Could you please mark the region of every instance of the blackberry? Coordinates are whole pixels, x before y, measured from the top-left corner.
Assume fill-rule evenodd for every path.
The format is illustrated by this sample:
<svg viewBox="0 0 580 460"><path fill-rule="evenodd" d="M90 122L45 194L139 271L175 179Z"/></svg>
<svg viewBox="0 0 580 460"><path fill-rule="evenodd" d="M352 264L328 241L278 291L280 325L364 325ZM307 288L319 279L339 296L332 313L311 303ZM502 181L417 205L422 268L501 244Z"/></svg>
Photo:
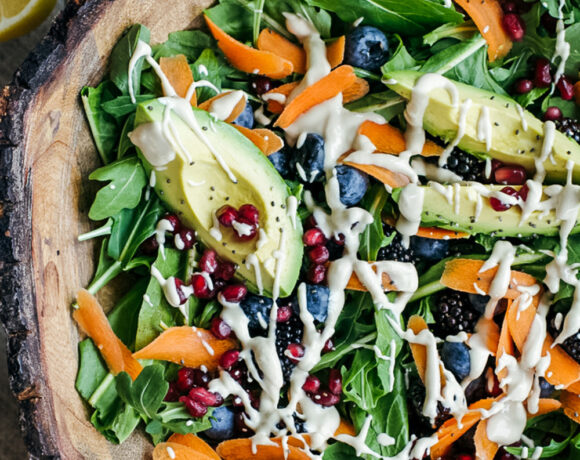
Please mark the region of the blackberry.
<svg viewBox="0 0 580 460"><path fill-rule="evenodd" d="M564 118L555 122L556 128L567 136L575 141L580 145L580 121L570 118Z"/></svg>
<svg viewBox="0 0 580 460"><path fill-rule="evenodd" d="M457 149L454 149L451 153L444 168L453 172L459 176L465 181L469 181L486 182L485 173L485 161L480 160L472 155Z"/></svg>
<svg viewBox="0 0 580 460"><path fill-rule="evenodd" d="M300 319L297 315L293 315L287 322L278 322L276 326L276 348L282 369L284 380L288 382L295 366L295 364L284 354L288 346L293 343L301 343L303 334L303 325Z"/></svg>
<svg viewBox="0 0 580 460"><path fill-rule="evenodd" d="M428 430L430 426L429 419L422 414L424 401L425 401L426 393L425 388L419 378L416 376L410 378L410 383L407 392L407 400L410 400L412 405L413 411L420 422L420 425ZM451 418L450 410L442 405L440 401L437 404L437 414L434 422L437 429L447 420Z"/></svg>
<svg viewBox="0 0 580 460"><path fill-rule="evenodd" d="M564 349L576 362L580 363L580 329L577 333L567 338L564 342L560 344ZM548 330L555 339L559 334L561 332L565 316L556 320L558 313L550 311L547 322Z"/></svg>
<svg viewBox="0 0 580 460"><path fill-rule="evenodd" d="M385 236L390 237L395 231L395 236L389 245L382 247L377 254L377 260L392 260L402 262L414 262L415 260L414 251L410 248L405 248L402 243L402 238L400 234L396 232L395 228L386 224L383 224L383 229Z"/></svg>
<svg viewBox="0 0 580 460"><path fill-rule="evenodd" d="M438 336L443 338L449 335L455 335L462 331L468 332L473 332L479 315L472 307L467 294L455 291L446 290L437 298L436 308L434 312L435 320L434 328Z"/></svg>

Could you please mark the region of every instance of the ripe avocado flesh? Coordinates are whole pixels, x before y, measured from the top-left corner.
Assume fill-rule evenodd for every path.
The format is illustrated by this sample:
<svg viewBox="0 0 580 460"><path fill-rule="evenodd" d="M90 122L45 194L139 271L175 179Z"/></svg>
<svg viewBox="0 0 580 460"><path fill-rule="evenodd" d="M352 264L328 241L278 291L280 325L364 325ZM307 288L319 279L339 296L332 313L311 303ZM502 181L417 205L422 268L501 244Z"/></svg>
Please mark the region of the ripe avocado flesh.
<svg viewBox="0 0 580 460"><path fill-rule="evenodd" d="M465 132L458 145L461 149L478 156L488 156L504 162L522 165L531 176L535 171L534 159L541 153L544 136L543 122L527 111L520 115L515 101L509 98L454 81L459 95L458 107L454 108L447 92L441 88L429 92L429 100L423 121L424 129L431 134L449 142L455 138L458 130L459 108L463 101L471 99L472 103L467 113ZM574 163L573 177L576 182L580 181L580 145L556 130L552 151L553 161L549 156L544 164L547 180L551 182L564 182L566 178L566 162L571 159ZM424 73L414 71L394 71L385 75L386 83L390 88L408 100L416 82ZM483 106L488 108L492 135L490 151L486 151L486 142L478 139L478 126ZM522 117L527 125L526 131L522 122Z"/></svg>
<svg viewBox="0 0 580 460"><path fill-rule="evenodd" d="M155 191L168 207L178 214L183 223L196 231L197 237L205 246L215 249L220 257L239 265L235 276L246 282L247 287L256 292L260 283L256 277L260 277L264 295L271 295L277 270L279 274L279 296L284 297L290 295L297 281L303 254L301 219L288 216L288 187L265 155L249 140L229 124L215 120L205 111L192 108L193 117L203 136L204 140L174 111L170 110L171 123L178 141L173 143L175 158L166 165L155 168ZM259 211L259 227L267 236L260 238L260 248L257 247L259 237L249 241L240 241L236 239L233 228L220 227L222 238L220 242L215 238L216 232L210 232L214 224L215 212L226 204L237 208L246 203L253 204ZM137 109L134 132L146 124L163 122L167 109L163 102L169 98L162 98L140 104ZM234 183L209 148L208 143L216 151L235 177L238 183ZM260 270L246 264L251 253L256 255ZM149 174L153 168L140 150L141 158ZM277 269L277 256L283 265ZM183 152L181 145L188 151Z"/></svg>
<svg viewBox="0 0 580 460"><path fill-rule="evenodd" d="M475 188L470 185L460 185L457 194L453 186L448 186L450 200L443 193L428 185L423 187L424 191L424 201L421 219L422 226L437 227L474 234L478 233L489 234L494 233L498 236L515 236L522 237L541 234L550 236L558 234L561 221L555 217L555 211L544 214L540 211L534 211L526 221L521 222L522 211L520 207L516 205L504 211L495 211L490 204L490 199L481 195L481 210L477 218L477 197L478 193ZM505 186L499 185L484 185L487 190L500 190ZM578 224L573 231L573 234L580 230ZM455 205L459 196L459 207ZM513 186L515 190L520 186Z"/></svg>

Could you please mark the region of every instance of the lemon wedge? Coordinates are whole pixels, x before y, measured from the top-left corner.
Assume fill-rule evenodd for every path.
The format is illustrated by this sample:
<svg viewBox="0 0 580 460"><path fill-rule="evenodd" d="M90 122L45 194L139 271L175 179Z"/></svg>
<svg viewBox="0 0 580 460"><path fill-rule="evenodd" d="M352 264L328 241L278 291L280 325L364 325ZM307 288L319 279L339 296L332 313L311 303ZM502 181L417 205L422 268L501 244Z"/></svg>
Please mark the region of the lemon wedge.
<svg viewBox="0 0 580 460"><path fill-rule="evenodd" d="M39 25L49 15L56 3L56 0L0 0L0 41L5 41L27 33Z"/></svg>

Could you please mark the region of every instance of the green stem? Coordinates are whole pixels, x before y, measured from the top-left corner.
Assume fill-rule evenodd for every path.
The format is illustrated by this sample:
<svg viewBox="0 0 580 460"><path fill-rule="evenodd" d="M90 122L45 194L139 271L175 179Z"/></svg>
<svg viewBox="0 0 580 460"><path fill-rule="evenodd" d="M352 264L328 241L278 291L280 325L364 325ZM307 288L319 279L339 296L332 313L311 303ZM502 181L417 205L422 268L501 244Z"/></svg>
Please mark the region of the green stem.
<svg viewBox="0 0 580 460"><path fill-rule="evenodd" d="M100 398L107 390L114 381L114 376L110 372L103 380L91 396L87 402L94 408L96 404Z"/></svg>
<svg viewBox="0 0 580 460"><path fill-rule="evenodd" d="M113 222L110 218L103 226L89 232L82 234L77 237L78 241L86 241L95 238L103 236L110 235L111 234Z"/></svg>
<svg viewBox="0 0 580 460"><path fill-rule="evenodd" d="M413 295L408 302L412 302L420 299L442 290L446 287L440 283L439 280L437 280L426 284L420 287Z"/></svg>
<svg viewBox="0 0 580 460"><path fill-rule="evenodd" d="M102 275L97 278L93 280L87 288L88 292L94 295L104 286L122 272L122 263L116 260ZM73 305L73 309L78 309L78 304L76 301Z"/></svg>
<svg viewBox="0 0 580 460"><path fill-rule="evenodd" d="M261 17L263 13L264 3L265 5L265 0L260 0L258 4L256 9L254 9L253 14L254 14L253 19L253 40L254 44L257 44L258 37L260 32Z"/></svg>

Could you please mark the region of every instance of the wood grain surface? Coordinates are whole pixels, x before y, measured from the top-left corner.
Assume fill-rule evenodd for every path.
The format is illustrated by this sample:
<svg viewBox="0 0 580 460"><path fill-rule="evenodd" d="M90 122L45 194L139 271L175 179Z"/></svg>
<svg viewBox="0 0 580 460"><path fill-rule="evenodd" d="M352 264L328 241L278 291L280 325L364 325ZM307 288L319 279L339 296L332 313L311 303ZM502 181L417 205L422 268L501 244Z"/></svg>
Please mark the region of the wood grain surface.
<svg viewBox="0 0 580 460"><path fill-rule="evenodd" d="M74 389L77 361L78 332L71 319L70 305L78 288L86 285L92 275L96 247L88 243L77 243L76 236L92 227L86 215L95 189L86 177L99 163L81 108L78 94L83 85L98 83L105 73L110 49L128 25L139 22L151 28L153 43L164 40L169 32L196 26L195 18L212 0L187 1L173 0L71 0L47 36L22 65L11 85L3 90L0 100L0 316L8 334L8 368L11 389L17 397L25 442L34 458L140 459L149 457L150 447L142 434L137 433L121 447L110 445L90 424L87 409ZM101 301L110 305L110 292L101 293ZM24 458L20 449L11 458ZM4 449L0 458L9 458Z"/></svg>

